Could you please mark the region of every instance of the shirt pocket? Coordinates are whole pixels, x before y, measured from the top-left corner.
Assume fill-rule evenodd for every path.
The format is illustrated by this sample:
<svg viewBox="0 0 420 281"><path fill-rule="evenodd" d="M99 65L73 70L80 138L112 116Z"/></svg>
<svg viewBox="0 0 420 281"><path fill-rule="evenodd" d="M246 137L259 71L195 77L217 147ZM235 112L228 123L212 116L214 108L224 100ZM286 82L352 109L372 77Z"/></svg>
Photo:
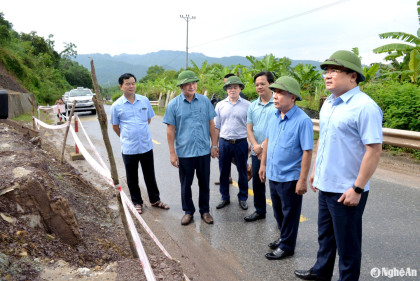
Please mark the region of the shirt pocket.
<svg viewBox="0 0 420 281"><path fill-rule="evenodd" d="M200 122L203 122L208 121L208 112L203 104L200 104L196 106L198 107L193 108L192 112L192 117L196 120Z"/></svg>
<svg viewBox="0 0 420 281"><path fill-rule="evenodd" d="M298 145L299 143L298 134L294 132L284 132L280 134L279 146L286 149L288 148L292 148Z"/></svg>
<svg viewBox="0 0 420 281"><path fill-rule="evenodd" d="M148 120L148 108L145 106L141 106L143 107L138 108L137 112L137 116L141 122L147 122Z"/></svg>
<svg viewBox="0 0 420 281"><path fill-rule="evenodd" d="M134 120L135 116L135 114L131 108L124 107L126 108L122 108L119 114L120 115L120 119L125 121Z"/></svg>

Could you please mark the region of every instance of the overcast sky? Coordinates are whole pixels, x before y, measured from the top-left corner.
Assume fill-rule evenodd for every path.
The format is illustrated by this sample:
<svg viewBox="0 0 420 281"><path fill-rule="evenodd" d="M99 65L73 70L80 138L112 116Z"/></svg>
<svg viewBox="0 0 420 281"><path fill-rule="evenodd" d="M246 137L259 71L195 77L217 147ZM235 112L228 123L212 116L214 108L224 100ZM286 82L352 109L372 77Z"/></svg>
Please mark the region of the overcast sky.
<svg viewBox="0 0 420 281"><path fill-rule="evenodd" d="M189 23L189 52L198 52L208 56L219 57L239 55L263 56L270 53L278 57L286 56L291 59L326 60L335 50L358 47L364 64L381 61L384 55L373 55L372 48L396 41L379 39L378 33L396 31L417 34L418 24L416 0L410 0L294 0L232 1L220 0L200 1L184 0L146 1L74 0L70 1L50 0L5 0L1 2L0 11L4 13L5 19L12 23L15 31L28 33L32 31L45 38L50 34L54 35L55 45L58 52L63 51L63 42L71 42L76 44L78 54L103 53L114 55L123 53L132 54L144 54L161 50L174 50L185 51L187 22L180 15L196 16Z"/></svg>

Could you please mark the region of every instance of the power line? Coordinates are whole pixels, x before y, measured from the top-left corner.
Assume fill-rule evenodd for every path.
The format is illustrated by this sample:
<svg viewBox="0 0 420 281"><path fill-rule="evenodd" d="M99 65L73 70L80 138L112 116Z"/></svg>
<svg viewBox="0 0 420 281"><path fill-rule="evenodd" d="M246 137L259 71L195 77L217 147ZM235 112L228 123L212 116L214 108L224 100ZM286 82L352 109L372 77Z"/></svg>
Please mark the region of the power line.
<svg viewBox="0 0 420 281"><path fill-rule="evenodd" d="M210 41L189 48L194 48L223 40L233 37L237 36L259 29L275 24L282 22L309 14L337 5L341 4L345 2L352 1L350 0L342 0L329 4L310 10L297 14L266 24L253 28L237 33L230 35L217 39Z"/></svg>

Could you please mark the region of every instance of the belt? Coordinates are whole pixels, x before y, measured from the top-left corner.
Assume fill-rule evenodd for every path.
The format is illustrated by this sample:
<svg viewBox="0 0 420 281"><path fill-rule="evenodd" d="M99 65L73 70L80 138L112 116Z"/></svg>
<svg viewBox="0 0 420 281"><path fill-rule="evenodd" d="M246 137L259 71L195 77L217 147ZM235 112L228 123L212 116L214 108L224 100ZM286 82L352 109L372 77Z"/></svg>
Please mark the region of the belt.
<svg viewBox="0 0 420 281"><path fill-rule="evenodd" d="M223 140L228 142L232 144L238 143L246 140L247 138L236 139L232 139L230 140L222 138Z"/></svg>

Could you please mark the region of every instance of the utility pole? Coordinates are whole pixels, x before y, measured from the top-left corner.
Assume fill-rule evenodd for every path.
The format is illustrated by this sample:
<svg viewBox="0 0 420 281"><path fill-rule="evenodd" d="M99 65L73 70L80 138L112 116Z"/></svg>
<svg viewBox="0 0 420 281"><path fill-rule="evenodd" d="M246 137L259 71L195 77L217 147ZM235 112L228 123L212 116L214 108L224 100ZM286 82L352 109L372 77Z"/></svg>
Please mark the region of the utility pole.
<svg viewBox="0 0 420 281"><path fill-rule="evenodd" d="M196 18L195 16L191 16L187 14L188 15L182 16L184 15L180 15L180 18L182 18L186 20L187 24L186 43L186 69L188 69L188 27L189 21L194 19Z"/></svg>

